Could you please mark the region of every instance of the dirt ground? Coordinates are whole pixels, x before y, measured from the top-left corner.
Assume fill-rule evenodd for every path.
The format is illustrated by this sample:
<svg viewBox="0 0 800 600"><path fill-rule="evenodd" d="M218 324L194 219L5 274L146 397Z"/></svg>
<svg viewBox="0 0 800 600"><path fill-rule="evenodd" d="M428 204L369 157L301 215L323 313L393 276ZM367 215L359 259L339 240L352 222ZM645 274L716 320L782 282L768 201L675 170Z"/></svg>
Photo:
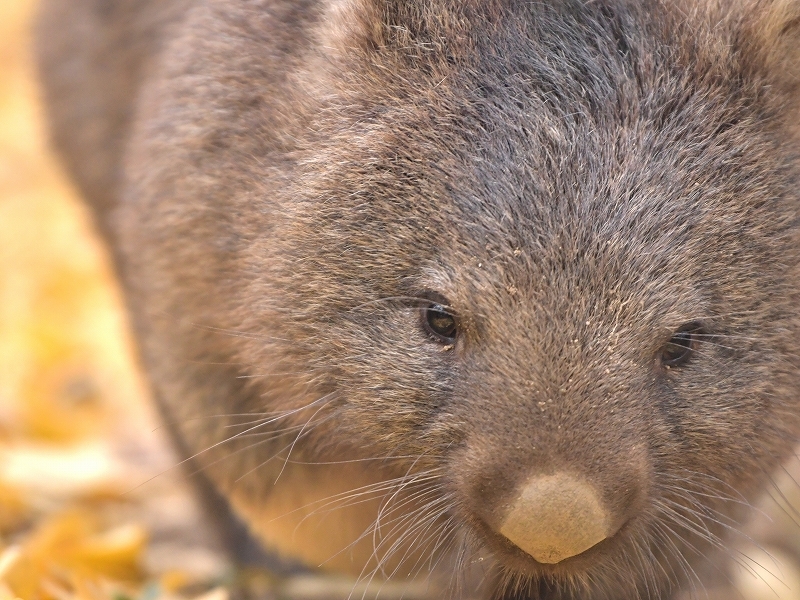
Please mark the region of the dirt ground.
<svg viewBox="0 0 800 600"><path fill-rule="evenodd" d="M92 231L89 216L46 147L42 116L30 54L29 25L35 2L28 0L0 0L0 600L69 600L191 598L222 600L232 597L319 599L347 598L354 589L351 581L314 577L276 578L262 571L235 571L213 543L153 414L135 361L126 319L106 254ZM733 576L744 600L800 600L800 531L795 523L800 507L800 491L788 473L798 471L796 464L778 478L780 490L771 493L779 502L764 499L764 512L750 528L755 541L739 544L748 567ZM382 599L399 595L384 587ZM365 590L357 589L353 597L360 598Z"/></svg>

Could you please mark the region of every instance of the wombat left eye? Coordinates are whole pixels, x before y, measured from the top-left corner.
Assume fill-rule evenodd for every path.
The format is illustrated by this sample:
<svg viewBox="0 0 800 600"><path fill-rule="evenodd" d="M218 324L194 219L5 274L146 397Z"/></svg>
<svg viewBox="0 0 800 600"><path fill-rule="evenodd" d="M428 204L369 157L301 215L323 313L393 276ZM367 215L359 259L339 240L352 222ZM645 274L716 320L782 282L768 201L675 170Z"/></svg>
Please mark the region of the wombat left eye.
<svg viewBox="0 0 800 600"><path fill-rule="evenodd" d="M423 309L423 323L427 331L435 340L445 344L450 344L454 342L457 331L457 326L455 318L442 304L433 304Z"/></svg>
<svg viewBox="0 0 800 600"><path fill-rule="evenodd" d="M689 360L698 347L700 339L704 332L701 325L695 322L691 322L683 325L675 332L669 342L662 348L660 359L662 365L669 367L674 367L683 365Z"/></svg>

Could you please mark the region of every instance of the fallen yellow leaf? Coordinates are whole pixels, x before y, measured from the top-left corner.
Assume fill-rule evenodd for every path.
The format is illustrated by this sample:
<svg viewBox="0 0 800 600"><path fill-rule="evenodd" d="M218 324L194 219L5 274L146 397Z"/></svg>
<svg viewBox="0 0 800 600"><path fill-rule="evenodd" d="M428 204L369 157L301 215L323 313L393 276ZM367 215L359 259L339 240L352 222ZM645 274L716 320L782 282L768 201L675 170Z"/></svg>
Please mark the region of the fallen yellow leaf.
<svg viewBox="0 0 800 600"><path fill-rule="evenodd" d="M123 582L136 582L141 578L140 561L147 537L143 528L136 525L127 525L104 530L100 521L86 511L75 510L52 517L41 524L28 536L4 574L0 574L0 582L4 582L12 592L24 600L61 599L52 591L64 587L62 574L69 573L71 593L81 592L80 600L94 600L87 582L97 578ZM75 581L84 581L83 588L75 589ZM54 580L62 580L58 586L54 586Z"/></svg>
<svg viewBox="0 0 800 600"><path fill-rule="evenodd" d="M0 583L0 600L19 600L18 596L17 596L4 584Z"/></svg>
<svg viewBox="0 0 800 600"><path fill-rule="evenodd" d="M22 494L13 488L0 482L0 535L6 533L16 530L24 524L30 517L30 512L29 507L23 499Z"/></svg>

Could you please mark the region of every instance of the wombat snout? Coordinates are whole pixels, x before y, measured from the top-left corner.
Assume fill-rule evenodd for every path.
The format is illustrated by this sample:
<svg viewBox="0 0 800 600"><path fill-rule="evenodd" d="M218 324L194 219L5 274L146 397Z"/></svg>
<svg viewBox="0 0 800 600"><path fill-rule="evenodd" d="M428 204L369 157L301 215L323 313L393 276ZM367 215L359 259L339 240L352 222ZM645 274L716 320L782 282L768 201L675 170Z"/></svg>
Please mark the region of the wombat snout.
<svg viewBox="0 0 800 600"><path fill-rule="evenodd" d="M607 507L593 486L584 480L567 473L559 473L554 475L537 476L524 483L512 503L511 509L502 521L499 532L540 563L554 564L588 550L614 533L611 523L613 519Z"/></svg>
<svg viewBox="0 0 800 600"><path fill-rule="evenodd" d="M620 443L616 455L610 454L608 445L594 446L588 439L584 445L564 444L560 450L539 454L535 450L526 455L517 455L509 448L502 458L505 468L499 469L488 456L485 446L465 461L483 474L473 477L472 482L459 488L470 497L470 508L486 526L483 533L490 538L496 537L498 551L515 555L513 560L525 568L539 570L575 559L588 559L587 550L593 555L614 553L616 544L608 545L618 534L623 537L626 524L635 523L647 504L650 484L650 471L646 454L630 444ZM554 438L543 444L556 448L561 444ZM519 468L510 468L508 464L515 464Z"/></svg>

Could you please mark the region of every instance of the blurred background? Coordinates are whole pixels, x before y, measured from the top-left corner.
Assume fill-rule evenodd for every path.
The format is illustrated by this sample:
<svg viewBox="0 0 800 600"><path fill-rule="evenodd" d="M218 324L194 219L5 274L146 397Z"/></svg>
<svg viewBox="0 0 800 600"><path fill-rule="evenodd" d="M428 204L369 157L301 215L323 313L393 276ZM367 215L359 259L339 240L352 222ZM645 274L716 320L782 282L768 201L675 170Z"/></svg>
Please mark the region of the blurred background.
<svg viewBox="0 0 800 600"><path fill-rule="evenodd" d="M207 536L197 510L156 423L135 361L119 294L104 249L93 234L88 214L47 148L31 55L30 24L36 4L29 0L0 0L0 599L68 599L194 597L205 594L217 599L225 596L232 570Z"/></svg>
<svg viewBox="0 0 800 600"><path fill-rule="evenodd" d="M89 215L48 149L30 49L30 24L35 8L34 0L0 0L0 600L69 600L189 598L224 600L230 597L344 599L353 591L353 582L301 576L282 581L264 572L233 570L206 531L185 480L158 427L137 367L121 300L104 249L92 231ZM736 550L744 566L731 576L736 596L749 600L800 600L800 530L795 523L800 515L799 472L796 461L776 477L776 482ZM380 597L393 597L392 588L384 588Z"/></svg>

